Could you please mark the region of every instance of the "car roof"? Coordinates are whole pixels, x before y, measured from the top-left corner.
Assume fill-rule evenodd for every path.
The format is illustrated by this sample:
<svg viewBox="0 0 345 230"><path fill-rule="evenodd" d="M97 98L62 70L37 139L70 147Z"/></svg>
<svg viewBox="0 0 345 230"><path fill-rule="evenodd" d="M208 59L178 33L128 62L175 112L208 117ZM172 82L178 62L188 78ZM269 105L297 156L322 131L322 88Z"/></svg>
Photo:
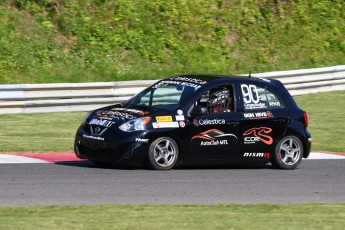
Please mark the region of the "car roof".
<svg viewBox="0 0 345 230"><path fill-rule="evenodd" d="M242 80L249 81L256 81L269 83L270 82L276 82L277 80L270 79L270 80L253 76L242 76L222 75L204 75L201 74L197 75L178 75L167 78L173 80L174 80L178 79L183 81L183 79L192 79L196 79L207 82L207 83L211 83L227 81L231 80L232 81L244 81Z"/></svg>
<svg viewBox="0 0 345 230"><path fill-rule="evenodd" d="M290 107L292 106L297 107L297 106L291 95L280 81L275 79L269 79L261 78L253 76L238 76L216 75L191 74L189 75L177 75L173 76L163 79L157 83L156 82L156 87L163 83L172 83L177 82L184 83L181 85L188 85L192 87L198 87L201 94L206 87L206 89L210 87L217 86L224 84L230 84L234 83L245 84L259 84L262 88L267 86L276 94ZM194 97L197 97L201 95L195 94Z"/></svg>
<svg viewBox="0 0 345 230"><path fill-rule="evenodd" d="M186 82L198 85L203 87L203 86L210 85L225 84L239 82L248 84L253 83L253 84L260 83L271 88L274 88L276 92L280 94L284 94L284 97L287 97L289 94L285 87L284 86L279 80L273 79L269 79L261 78L253 76L238 76L216 75L203 75L201 74L197 75L190 74L192 75L179 75L173 76L169 78L163 79L164 82L164 80L179 81Z"/></svg>

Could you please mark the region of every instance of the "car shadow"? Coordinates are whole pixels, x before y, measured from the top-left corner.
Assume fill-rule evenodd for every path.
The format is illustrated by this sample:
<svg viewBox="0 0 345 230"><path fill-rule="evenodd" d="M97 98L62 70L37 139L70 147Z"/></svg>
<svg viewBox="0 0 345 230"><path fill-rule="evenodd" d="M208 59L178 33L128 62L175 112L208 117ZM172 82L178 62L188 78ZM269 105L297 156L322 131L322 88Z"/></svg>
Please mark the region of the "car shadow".
<svg viewBox="0 0 345 230"><path fill-rule="evenodd" d="M189 165L177 167L176 170L201 170L206 169L204 170L213 169L246 169L244 170L252 169L256 169L254 170L261 169L274 169L274 167L270 164L255 164L238 163L234 164L230 164L214 165Z"/></svg>
<svg viewBox="0 0 345 230"><path fill-rule="evenodd" d="M145 169L139 167L120 165L116 166L108 165L100 165L88 160L80 160L76 161L62 161L54 162L54 164L64 166L76 167L89 168L98 168L109 169L128 170L141 169Z"/></svg>
<svg viewBox="0 0 345 230"><path fill-rule="evenodd" d="M177 166L171 170L200 170L221 169L239 169L237 170L243 169L248 170L255 169L253 170L262 169L274 169L272 165L270 164L248 164L242 163L244 164L233 164L211 165L201 165L197 164L193 165L183 165ZM88 160L80 160L76 161L64 161L54 162L54 164L58 165L74 167L93 168L113 169L122 170L151 170L144 167L135 166L121 165L102 165L96 164Z"/></svg>
<svg viewBox="0 0 345 230"><path fill-rule="evenodd" d="M54 164L59 165L67 166L82 167L93 167L96 165L90 161L86 160L78 160L76 161L61 161L53 162Z"/></svg>

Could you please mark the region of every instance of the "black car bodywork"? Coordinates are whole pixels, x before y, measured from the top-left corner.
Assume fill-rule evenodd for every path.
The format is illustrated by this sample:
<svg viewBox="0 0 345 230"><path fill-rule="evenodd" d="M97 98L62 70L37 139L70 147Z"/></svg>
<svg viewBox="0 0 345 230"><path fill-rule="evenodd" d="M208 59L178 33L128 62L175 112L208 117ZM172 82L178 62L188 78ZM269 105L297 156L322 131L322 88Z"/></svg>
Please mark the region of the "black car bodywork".
<svg viewBox="0 0 345 230"><path fill-rule="evenodd" d="M102 164L124 164L147 165L154 169L169 169L178 164L201 163L213 163L220 164L238 162L254 162L263 163L270 162L275 166L282 169L295 169L303 159L309 156L311 145L311 137L307 130L308 122L306 113L298 107L293 99L280 81L246 77L208 76L201 76L189 75L187 76L174 76L160 81L123 103L98 109L88 113L76 134L75 143L75 152L78 157Z"/></svg>

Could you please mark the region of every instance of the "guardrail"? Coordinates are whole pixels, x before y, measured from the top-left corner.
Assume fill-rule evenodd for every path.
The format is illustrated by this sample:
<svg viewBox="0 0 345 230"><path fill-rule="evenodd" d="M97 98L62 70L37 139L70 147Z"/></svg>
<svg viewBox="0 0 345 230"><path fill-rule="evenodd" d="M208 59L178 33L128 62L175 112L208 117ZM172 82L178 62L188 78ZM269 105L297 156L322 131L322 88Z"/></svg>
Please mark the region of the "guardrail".
<svg viewBox="0 0 345 230"><path fill-rule="evenodd" d="M57 112L76 111L86 111L121 102L126 100L137 93L156 82L158 80L142 80L140 81L106 82L84 83L68 83L46 84L26 84L0 85L0 114L15 113ZM252 74L253 77L272 78L279 79L286 87L292 96L314 93L338 90L345 90L345 65L301 70L282 71Z"/></svg>

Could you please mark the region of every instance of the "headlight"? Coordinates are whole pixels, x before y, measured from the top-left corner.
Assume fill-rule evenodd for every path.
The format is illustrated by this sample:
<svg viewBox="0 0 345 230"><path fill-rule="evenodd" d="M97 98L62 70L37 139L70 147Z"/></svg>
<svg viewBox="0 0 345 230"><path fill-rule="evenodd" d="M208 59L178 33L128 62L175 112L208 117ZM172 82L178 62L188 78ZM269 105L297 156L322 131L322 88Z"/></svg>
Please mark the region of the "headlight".
<svg viewBox="0 0 345 230"><path fill-rule="evenodd" d="M144 130L146 129L146 125L147 125L151 118L149 117L142 117L144 118L139 118L131 120L119 126L119 129L126 132L130 132Z"/></svg>

